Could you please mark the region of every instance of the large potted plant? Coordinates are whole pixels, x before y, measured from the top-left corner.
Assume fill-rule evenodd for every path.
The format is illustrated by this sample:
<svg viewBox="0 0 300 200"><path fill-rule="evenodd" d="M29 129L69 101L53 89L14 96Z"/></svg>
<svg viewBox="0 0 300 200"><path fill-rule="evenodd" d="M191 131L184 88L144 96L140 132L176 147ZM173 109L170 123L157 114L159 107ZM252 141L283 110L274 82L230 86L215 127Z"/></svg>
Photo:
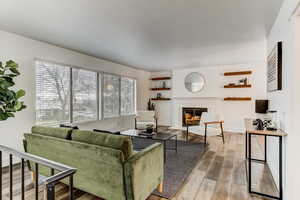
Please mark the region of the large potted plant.
<svg viewBox="0 0 300 200"><path fill-rule="evenodd" d="M0 121L4 121L11 117L15 117L14 113L15 113L22 110L26 108L23 101L20 101L20 98L24 96L26 92L22 89L17 90L13 87L15 84L14 80L18 75L19 77L20 73L18 70L18 64L11 60L9 60L4 65L1 61L0 64Z"/></svg>

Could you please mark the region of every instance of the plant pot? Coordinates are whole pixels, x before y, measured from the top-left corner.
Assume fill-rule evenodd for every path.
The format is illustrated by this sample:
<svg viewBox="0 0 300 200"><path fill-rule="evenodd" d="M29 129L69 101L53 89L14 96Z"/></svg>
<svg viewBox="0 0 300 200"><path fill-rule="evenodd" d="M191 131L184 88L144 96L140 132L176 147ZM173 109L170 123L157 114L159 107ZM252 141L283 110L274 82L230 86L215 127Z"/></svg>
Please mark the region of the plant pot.
<svg viewBox="0 0 300 200"><path fill-rule="evenodd" d="M147 128L146 131L147 133L151 134L153 132L153 128Z"/></svg>

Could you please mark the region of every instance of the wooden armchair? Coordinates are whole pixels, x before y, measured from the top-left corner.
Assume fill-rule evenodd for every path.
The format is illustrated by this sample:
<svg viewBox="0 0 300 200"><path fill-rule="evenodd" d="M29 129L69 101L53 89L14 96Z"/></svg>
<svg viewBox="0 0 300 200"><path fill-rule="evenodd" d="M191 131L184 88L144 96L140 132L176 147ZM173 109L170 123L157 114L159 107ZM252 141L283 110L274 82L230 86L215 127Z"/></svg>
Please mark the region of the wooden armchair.
<svg viewBox="0 0 300 200"><path fill-rule="evenodd" d="M205 144L206 146L207 142L207 135L215 135L220 136L222 137L223 145L225 142L224 136L223 125L224 121L220 120L218 120L216 116L211 115L206 112L203 112L201 117L200 124L201 125L194 126L193 124L191 127L187 121L186 125L187 123L187 129L186 140L188 140L188 134L191 133L204 136Z"/></svg>

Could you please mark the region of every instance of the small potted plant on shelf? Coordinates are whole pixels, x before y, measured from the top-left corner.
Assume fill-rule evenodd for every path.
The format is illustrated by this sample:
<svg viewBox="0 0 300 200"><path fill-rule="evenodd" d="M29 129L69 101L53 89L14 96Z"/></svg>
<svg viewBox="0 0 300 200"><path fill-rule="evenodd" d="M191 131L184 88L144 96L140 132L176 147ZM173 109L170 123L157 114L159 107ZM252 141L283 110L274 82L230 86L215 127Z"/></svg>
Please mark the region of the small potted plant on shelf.
<svg viewBox="0 0 300 200"><path fill-rule="evenodd" d="M149 135L150 134L153 132L154 125L152 124L147 124L146 127L146 131Z"/></svg>

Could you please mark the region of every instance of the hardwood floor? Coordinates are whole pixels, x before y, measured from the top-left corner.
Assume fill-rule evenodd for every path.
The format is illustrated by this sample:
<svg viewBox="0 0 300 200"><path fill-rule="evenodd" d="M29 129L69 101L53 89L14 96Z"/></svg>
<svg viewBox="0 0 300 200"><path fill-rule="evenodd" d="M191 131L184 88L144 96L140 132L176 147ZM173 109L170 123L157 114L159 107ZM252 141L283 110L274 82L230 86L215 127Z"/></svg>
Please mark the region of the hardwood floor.
<svg viewBox="0 0 300 200"><path fill-rule="evenodd" d="M182 188L172 200L260 200L265 198L255 196L251 197L248 193L247 185L246 172L244 157L245 151L243 134L231 133L225 132L225 144L223 145L221 137L208 137L209 146L201 159ZM274 195L278 194L276 188L273 184L272 177L270 177L267 168L260 164L255 164L253 167L253 176L257 177L253 181L254 186L253 189L269 193ZM20 199L20 170L16 168L14 172L14 199ZM68 187L62 184L56 185L56 199L61 200L68 200ZM253 154L258 158L262 158L263 154L263 142L258 138L253 138L254 150ZM26 199L34 199L34 190L33 185L31 182L29 172L26 172ZM75 198L78 200L101 200L101 199L75 189ZM8 192L8 174L4 174L3 181L3 199L9 199ZM181 131L171 130L166 130L165 128L161 128L162 131L169 131L178 134L180 139L185 139L185 133ZM191 135L190 140L193 141L202 141L201 137ZM39 199L43 199L43 189L41 186L40 191ZM151 195L147 200L156 200L160 198Z"/></svg>

